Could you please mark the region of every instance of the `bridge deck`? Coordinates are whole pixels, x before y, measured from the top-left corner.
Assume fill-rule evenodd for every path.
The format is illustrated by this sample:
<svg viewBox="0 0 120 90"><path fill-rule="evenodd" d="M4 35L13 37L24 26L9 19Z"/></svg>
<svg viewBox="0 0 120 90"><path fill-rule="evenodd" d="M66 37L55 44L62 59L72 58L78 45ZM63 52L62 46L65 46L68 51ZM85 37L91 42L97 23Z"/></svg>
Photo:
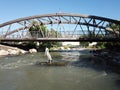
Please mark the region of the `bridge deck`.
<svg viewBox="0 0 120 90"><path fill-rule="evenodd" d="M1 39L0 42L19 42L32 41L46 42L50 41L51 43L51 41L54 42L54 41L57 42L68 42L70 41L75 42L79 42L77 41L82 42L82 41L95 42L120 42L120 39L118 38L78 38L80 39L76 38L26 38L22 39Z"/></svg>

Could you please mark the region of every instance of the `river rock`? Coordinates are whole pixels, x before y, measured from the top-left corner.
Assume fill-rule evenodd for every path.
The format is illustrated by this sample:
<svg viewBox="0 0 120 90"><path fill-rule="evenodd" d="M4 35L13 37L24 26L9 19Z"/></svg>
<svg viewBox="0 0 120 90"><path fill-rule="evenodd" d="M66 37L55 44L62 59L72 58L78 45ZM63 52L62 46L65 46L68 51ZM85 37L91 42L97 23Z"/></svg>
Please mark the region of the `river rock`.
<svg viewBox="0 0 120 90"><path fill-rule="evenodd" d="M20 50L20 53L25 54L28 52L24 50Z"/></svg>
<svg viewBox="0 0 120 90"><path fill-rule="evenodd" d="M67 48L67 50L72 50L69 48Z"/></svg>
<svg viewBox="0 0 120 90"><path fill-rule="evenodd" d="M33 48L34 49L29 49L29 52L32 53L36 53L37 51L37 50Z"/></svg>
<svg viewBox="0 0 120 90"><path fill-rule="evenodd" d="M64 50L64 47L60 47L60 50Z"/></svg>
<svg viewBox="0 0 120 90"><path fill-rule="evenodd" d="M28 51L23 50L16 47L12 47L3 45L0 44L0 56L15 55L16 55L28 53Z"/></svg>
<svg viewBox="0 0 120 90"><path fill-rule="evenodd" d="M8 55L10 53L8 51L4 50L0 50L0 56Z"/></svg>
<svg viewBox="0 0 120 90"><path fill-rule="evenodd" d="M20 53L19 50L15 49L14 50L12 49L8 49L9 55L18 55Z"/></svg>

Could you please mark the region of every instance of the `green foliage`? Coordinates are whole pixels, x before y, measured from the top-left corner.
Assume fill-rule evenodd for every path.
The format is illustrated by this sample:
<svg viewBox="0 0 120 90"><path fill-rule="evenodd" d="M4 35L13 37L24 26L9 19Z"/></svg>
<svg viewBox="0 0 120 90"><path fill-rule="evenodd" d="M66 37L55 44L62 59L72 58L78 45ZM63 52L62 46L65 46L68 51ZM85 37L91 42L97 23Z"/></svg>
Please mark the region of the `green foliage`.
<svg viewBox="0 0 120 90"><path fill-rule="evenodd" d="M112 42L109 42L105 44L105 47L109 49L113 49L118 48L118 50L120 46L120 42L114 42L116 43Z"/></svg>
<svg viewBox="0 0 120 90"><path fill-rule="evenodd" d="M102 49L106 48L107 49L113 50L114 49L119 49L120 45L120 42L98 42L96 46L96 48Z"/></svg>
<svg viewBox="0 0 120 90"><path fill-rule="evenodd" d="M58 36L60 36L60 33L59 33L53 29L51 28L51 30L48 30L47 27L45 25L39 25L38 22L35 21L33 21L33 26L30 27L29 31L32 37L34 38L42 38L43 37L49 36L50 38L53 38ZM43 42L39 45L39 48L45 48L46 47L50 48L50 47L54 47L54 46L57 47L57 46L60 46L62 44L58 42ZM49 33L49 35L48 34ZM58 35L56 36L56 35ZM32 45L30 44L30 45ZM34 44L33 45L34 45Z"/></svg>
<svg viewBox="0 0 120 90"><path fill-rule="evenodd" d="M39 47L46 48L46 47L50 48L53 47L57 47L61 46L61 43L55 42L42 42Z"/></svg>
<svg viewBox="0 0 120 90"><path fill-rule="evenodd" d="M96 48L100 49L104 49L105 48L105 44L107 43L102 42L98 42L96 46Z"/></svg>
<svg viewBox="0 0 120 90"><path fill-rule="evenodd" d="M111 49L118 48L118 50L120 46L120 42L107 42L105 45L105 47ZM110 23L110 24L106 26L117 31L119 31L120 29L120 25L118 25L114 23Z"/></svg>
<svg viewBox="0 0 120 90"><path fill-rule="evenodd" d="M64 49L68 49L69 47L69 45L65 45L64 48Z"/></svg>
<svg viewBox="0 0 120 90"><path fill-rule="evenodd" d="M113 50L111 49L119 49L120 45L120 42L99 42L96 47L101 49L105 48ZM115 23L109 23L106 27L111 29L118 30L116 31L120 30L120 25L114 24Z"/></svg>
<svg viewBox="0 0 120 90"><path fill-rule="evenodd" d="M48 31L46 27L47 26L41 25L41 26L36 24L32 26L31 26L29 30L30 33L32 37L36 38L40 38L45 36L47 31Z"/></svg>
<svg viewBox="0 0 120 90"><path fill-rule="evenodd" d="M118 25L114 23L109 23L107 26L107 27L115 30L118 31L120 30L120 25Z"/></svg>
<svg viewBox="0 0 120 90"><path fill-rule="evenodd" d="M56 31L55 31L52 27L49 32L49 37L53 38L56 37L60 37L62 35L60 33Z"/></svg>
<svg viewBox="0 0 120 90"><path fill-rule="evenodd" d="M83 47L88 47L89 46L89 42L80 42L80 45Z"/></svg>
<svg viewBox="0 0 120 90"><path fill-rule="evenodd" d="M88 37L91 38L95 38L96 37L94 32L92 31L88 31Z"/></svg>

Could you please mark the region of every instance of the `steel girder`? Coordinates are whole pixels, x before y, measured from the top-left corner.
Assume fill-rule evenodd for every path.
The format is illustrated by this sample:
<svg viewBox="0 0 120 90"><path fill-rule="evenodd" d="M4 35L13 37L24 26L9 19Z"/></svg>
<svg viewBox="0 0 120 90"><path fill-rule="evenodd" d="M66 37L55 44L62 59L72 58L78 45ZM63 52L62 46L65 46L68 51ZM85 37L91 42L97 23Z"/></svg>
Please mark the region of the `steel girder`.
<svg viewBox="0 0 120 90"><path fill-rule="evenodd" d="M100 38L102 38L102 40L106 40L106 41L110 39L113 40L115 39L118 40L120 39L120 21L107 18L95 16L89 15L74 14L66 13L54 13L56 14L51 14L39 15L31 16L10 21L0 24L0 33L1 40L4 40L13 39L11 40L18 39L20 40L28 38L26 39L28 40L32 38L28 30L29 30L30 27L34 25L33 21L37 22L38 25L46 25L49 29L47 33L47 35L43 35L44 37L41 37L40 41L43 38L44 41L45 37L48 41L48 38L53 38L53 37L50 37L50 29L53 29L62 34L60 35L62 36L57 37L59 36L54 37L55 38L60 39L65 38L63 39L70 38L76 38L78 41L79 39L83 40L83 41L87 39L87 40L91 40L94 39L99 41ZM118 27L116 31L116 28L108 27L111 23L116 25ZM37 40L39 37L36 36ZM84 39L80 39L82 38L84 38Z"/></svg>

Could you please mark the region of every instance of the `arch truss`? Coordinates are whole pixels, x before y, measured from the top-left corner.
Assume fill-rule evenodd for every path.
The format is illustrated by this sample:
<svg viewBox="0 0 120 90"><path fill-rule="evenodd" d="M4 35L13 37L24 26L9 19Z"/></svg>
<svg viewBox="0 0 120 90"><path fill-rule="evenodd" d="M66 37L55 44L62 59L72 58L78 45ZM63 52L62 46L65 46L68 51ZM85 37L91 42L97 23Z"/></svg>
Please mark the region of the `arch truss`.
<svg viewBox="0 0 120 90"><path fill-rule="evenodd" d="M120 41L120 21L102 17L95 16L89 15L74 14L64 13L56 13L54 14L49 14L41 15L31 16L10 21L0 24L0 37L1 41ZM30 33L30 28L36 25L43 26L44 25L47 29L47 30L43 32L43 30L41 29L37 31L31 32ZM36 24L35 23L36 21Z"/></svg>

